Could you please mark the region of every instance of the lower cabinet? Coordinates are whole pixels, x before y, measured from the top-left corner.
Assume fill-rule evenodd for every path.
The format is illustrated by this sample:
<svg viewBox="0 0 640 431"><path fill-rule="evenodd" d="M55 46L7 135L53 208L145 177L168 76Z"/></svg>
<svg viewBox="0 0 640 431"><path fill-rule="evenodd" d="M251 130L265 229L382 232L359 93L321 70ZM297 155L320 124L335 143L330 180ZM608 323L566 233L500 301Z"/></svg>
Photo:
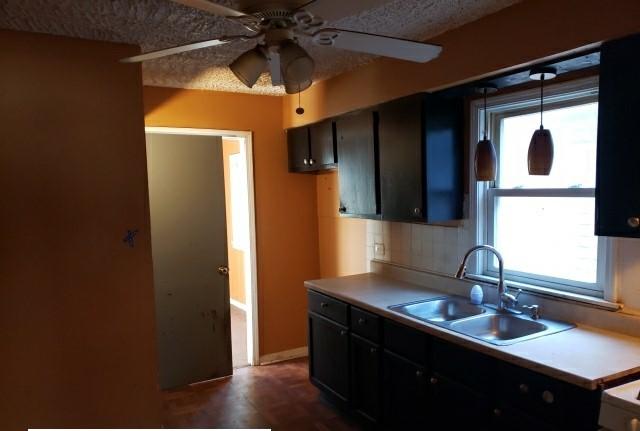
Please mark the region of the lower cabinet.
<svg viewBox="0 0 640 431"><path fill-rule="evenodd" d="M309 313L308 321L309 329L309 371L312 382L328 393L342 407L346 407L349 399L349 332L347 328L317 314Z"/></svg>
<svg viewBox="0 0 640 431"><path fill-rule="evenodd" d="M386 429L429 429L429 407L430 399L428 391L427 375L425 367L408 360L391 352L385 350L383 364L383 395L384 399L383 410L383 421Z"/></svg>
<svg viewBox="0 0 640 431"><path fill-rule="evenodd" d="M383 318L317 292L310 292L309 331L309 369L311 381L323 391L332 402L350 412L368 428L391 430L462 430L467 429L493 431L597 431L601 390L588 390L428 335L413 328Z"/></svg>
<svg viewBox="0 0 640 431"><path fill-rule="evenodd" d="M380 380L382 368L382 353L379 345L371 342L357 335L351 334L351 387L351 408L368 423L375 424L379 422L381 415L381 403Z"/></svg>

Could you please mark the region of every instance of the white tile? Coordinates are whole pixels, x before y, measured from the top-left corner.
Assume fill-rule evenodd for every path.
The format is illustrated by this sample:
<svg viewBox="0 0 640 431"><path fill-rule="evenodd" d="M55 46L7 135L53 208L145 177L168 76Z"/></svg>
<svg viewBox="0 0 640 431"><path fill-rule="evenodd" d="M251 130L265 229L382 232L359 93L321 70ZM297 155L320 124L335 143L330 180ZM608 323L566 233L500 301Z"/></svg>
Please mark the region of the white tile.
<svg viewBox="0 0 640 431"><path fill-rule="evenodd" d="M411 254L417 256L422 256L422 226L417 224L411 225L411 235L410 239L411 247Z"/></svg>

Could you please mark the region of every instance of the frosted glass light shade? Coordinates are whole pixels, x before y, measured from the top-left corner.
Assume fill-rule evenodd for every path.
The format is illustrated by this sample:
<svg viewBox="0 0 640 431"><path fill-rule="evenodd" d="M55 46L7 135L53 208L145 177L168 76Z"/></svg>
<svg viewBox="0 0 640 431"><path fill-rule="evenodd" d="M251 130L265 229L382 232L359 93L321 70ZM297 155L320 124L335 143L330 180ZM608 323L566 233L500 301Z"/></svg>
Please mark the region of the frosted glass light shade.
<svg viewBox="0 0 640 431"><path fill-rule="evenodd" d="M474 163L475 176L477 181L493 181L496 179L497 169L497 158L495 148L490 139L479 140L476 149Z"/></svg>
<svg viewBox="0 0 640 431"><path fill-rule="evenodd" d="M553 164L554 150L553 140L550 131L541 127L535 131L530 142L528 153L528 170L530 175L549 175Z"/></svg>

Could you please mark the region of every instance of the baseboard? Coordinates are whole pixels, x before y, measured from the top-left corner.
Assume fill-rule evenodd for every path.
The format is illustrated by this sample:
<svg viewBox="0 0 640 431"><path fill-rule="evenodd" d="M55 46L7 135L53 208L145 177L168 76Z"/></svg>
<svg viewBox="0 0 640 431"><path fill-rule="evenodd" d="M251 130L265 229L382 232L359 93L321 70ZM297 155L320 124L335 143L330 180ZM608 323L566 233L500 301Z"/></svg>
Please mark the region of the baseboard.
<svg viewBox="0 0 640 431"><path fill-rule="evenodd" d="M230 298L230 304L241 310L246 312L247 308L246 304L244 304L232 298Z"/></svg>
<svg viewBox="0 0 640 431"><path fill-rule="evenodd" d="M308 350L307 346L297 348L293 349L274 353L265 355L260 357L260 365L266 365L270 364L284 361L297 358L304 357L308 356Z"/></svg>

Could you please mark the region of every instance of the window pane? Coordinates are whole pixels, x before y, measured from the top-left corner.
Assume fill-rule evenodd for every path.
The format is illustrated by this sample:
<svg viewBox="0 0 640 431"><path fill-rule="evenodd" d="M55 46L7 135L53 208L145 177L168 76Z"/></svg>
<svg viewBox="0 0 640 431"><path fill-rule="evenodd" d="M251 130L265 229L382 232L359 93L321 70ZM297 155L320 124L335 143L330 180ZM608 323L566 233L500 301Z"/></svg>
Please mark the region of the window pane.
<svg viewBox="0 0 640 431"><path fill-rule="evenodd" d="M499 188L567 188L572 187L595 188L595 178L598 103L588 103L544 112L544 126L551 131L554 143L554 161L550 176L528 176L527 159L528 148L533 133L540 125L540 112L504 118L501 122L501 132L499 150Z"/></svg>
<svg viewBox="0 0 640 431"><path fill-rule="evenodd" d="M496 197L494 244L503 255L505 260L505 269L550 277L579 281L587 283L597 283L597 238L594 234L594 197Z"/></svg>

